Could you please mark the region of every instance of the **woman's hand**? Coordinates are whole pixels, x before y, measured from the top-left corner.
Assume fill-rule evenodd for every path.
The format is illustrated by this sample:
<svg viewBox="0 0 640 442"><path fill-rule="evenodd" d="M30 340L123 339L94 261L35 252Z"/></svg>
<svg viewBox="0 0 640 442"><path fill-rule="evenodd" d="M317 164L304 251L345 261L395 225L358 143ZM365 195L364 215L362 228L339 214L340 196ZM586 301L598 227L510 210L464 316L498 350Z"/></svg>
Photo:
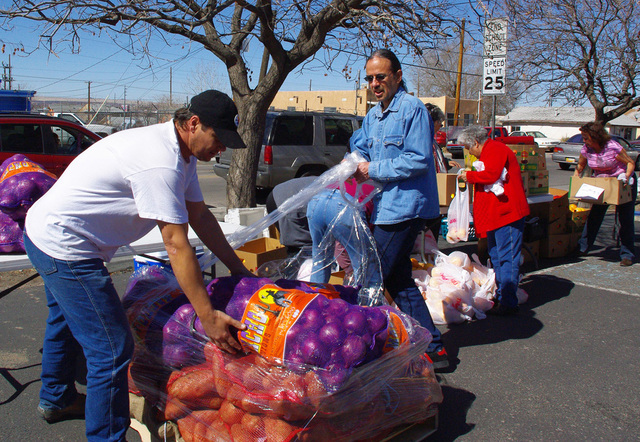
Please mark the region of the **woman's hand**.
<svg viewBox="0 0 640 442"><path fill-rule="evenodd" d="M462 171L458 177L459 182L460 181L467 182L467 175L466 177L467 171L465 170L463 171Z"/></svg>

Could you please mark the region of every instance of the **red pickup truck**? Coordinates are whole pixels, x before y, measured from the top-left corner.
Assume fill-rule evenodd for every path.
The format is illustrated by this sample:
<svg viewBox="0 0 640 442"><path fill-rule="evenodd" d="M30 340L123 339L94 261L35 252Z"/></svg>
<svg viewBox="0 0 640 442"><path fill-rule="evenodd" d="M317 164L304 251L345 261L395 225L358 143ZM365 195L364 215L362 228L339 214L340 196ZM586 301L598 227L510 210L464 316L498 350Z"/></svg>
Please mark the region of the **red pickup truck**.
<svg viewBox="0 0 640 442"><path fill-rule="evenodd" d="M530 136L510 136L506 128L502 127L495 127L493 131L494 135L494 139L501 142L505 144L535 144L534 137ZM489 136L491 137L491 127L485 127Z"/></svg>

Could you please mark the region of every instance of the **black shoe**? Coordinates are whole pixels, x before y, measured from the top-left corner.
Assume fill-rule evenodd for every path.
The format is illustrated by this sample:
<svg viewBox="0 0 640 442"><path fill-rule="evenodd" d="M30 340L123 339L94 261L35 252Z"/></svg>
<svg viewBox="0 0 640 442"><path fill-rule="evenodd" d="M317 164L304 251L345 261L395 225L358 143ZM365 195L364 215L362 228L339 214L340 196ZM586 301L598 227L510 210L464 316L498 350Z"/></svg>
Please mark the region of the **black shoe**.
<svg viewBox="0 0 640 442"><path fill-rule="evenodd" d="M448 355L444 347L437 351L431 352L427 352L426 354L428 358L431 362L434 369L435 370L445 369L449 367Z"/></svg>
<svg viewBox="0 0 640 442"><path fill-rule="evenodd" d="M516 315L519 311L519 306L512 307L508 307L503 305L498 301L494 301L494 304L491 309L490 309L485 312L487 315L504 316Z"/></svg>
<svg viewBox="0 0 640 442"><path fill-rule="evenodd" d="M632 260L627 258L623 258L620 263L620 267L621 266L627 267L632 265L633 263L633 261Z"/></svg>
<svg viewBox="0 0 640 442"><path fill-rule="evenodd" d="M84 419L85 415L85 408L86 396L83 394L78 394L73 403L66 407L61 409L45 409L40 406L36 408L46 422L50 424L66 420L77 419Z"/></svg>

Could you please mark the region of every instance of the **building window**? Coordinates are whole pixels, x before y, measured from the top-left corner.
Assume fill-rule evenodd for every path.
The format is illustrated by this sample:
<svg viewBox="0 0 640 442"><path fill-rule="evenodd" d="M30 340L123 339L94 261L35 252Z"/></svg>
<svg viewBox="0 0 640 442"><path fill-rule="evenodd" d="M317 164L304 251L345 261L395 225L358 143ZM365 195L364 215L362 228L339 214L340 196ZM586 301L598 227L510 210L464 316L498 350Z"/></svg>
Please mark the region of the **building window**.
<svg viewBox="0 0 640 442"><path fill-rule="evenodd" d="M468 126L473 125L474 121L474 115L472 114L464 114L464 126Z"/></svg>
<svg viewBox="0 0 640 442"><path fill-rule="evenodd" d="M294 106L288 106L287 109L287 111L296 111L296 107Z"/></svg>
<svg viewBox="0 0 640 442"><path fill-rule="evenodd" d="M521 130L520 126L512 126L511 128L511 132L519 131Z"/></svg>
<svg viewBox="0 0 640 442"><path fill-rule="evenodd" d="M324 110L324 112L337 112L337 107L326 107L325 105Z"/></svg>
<svg viewBox="0 0 640 442"><path fill-rule="evenodd" d="M447 113L447 126L454 126L455 124L455 117L454 113Z"/></svg>

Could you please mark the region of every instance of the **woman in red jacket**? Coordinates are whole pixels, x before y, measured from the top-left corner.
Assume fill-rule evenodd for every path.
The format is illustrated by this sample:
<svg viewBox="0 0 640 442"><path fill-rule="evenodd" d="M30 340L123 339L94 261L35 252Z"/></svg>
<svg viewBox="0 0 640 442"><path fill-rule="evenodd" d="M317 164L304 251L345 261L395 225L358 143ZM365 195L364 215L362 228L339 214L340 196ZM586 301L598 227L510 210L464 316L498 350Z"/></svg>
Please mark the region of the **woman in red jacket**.
<svg viewBox="0 0 640 442"><path fill-rule="evenodd" d="M496 276L497 287L494 307L486 313L501 315L510 315L518 311L516 294L519 280L519 270L525 217L530 213L523 187L519 164L514 153L504 144L488 138L487 129L477 126L471 126L461 132L458 138L458 143L463 145L485 165L483 171L463 171L459 179L475 185L474 190L473 217L476 233L479 237L487 237L488 250ZM489 190L501 177L504 191L499 195ZM506 168L506 177L502 172Z"/></svg>

